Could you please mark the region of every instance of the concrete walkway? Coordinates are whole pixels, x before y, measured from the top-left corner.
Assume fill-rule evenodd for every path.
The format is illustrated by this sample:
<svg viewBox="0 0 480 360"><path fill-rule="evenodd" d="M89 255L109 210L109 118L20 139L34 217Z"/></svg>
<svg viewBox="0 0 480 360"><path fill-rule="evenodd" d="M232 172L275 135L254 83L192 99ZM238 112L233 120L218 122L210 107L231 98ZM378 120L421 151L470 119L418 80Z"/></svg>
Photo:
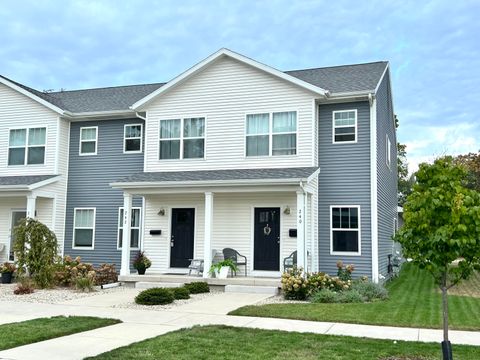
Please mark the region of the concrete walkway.
<svg viewBox="0 0 480 360"><path fill-rule="evenodd" d="M198 301L160 311L152 310L137 310L111 307L112 304L117 304L133 298L138 291L132 289L125 291L99 295L79 300L68 301L61 304L36 304L16 302L0 302L0 323L16 322L35 318L62 315L94 316L121 319L123 323L107 327L10 349L0 352L0 359L26 360L31 359L81 359L99 354L113 349L179 329L196 325L225 325L254 328L336 335L342 335L383 339L430 342L439 342L442 338L441 330L422 329L321 322L252 317L226 316L228 312L239 307L256 303L268 297L270 295L237 293L219 293ZM452 343L480 346L480 332L450 331Z"/></svg>

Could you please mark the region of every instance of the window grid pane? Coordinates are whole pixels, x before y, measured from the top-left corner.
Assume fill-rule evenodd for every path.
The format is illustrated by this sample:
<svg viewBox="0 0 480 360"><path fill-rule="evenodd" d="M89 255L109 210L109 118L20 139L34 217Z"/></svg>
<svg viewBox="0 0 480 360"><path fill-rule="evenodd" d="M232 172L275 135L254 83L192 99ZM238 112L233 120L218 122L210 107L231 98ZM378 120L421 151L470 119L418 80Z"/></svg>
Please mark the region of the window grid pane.
<svg viewBox="0 0 480 360"><path fill-rule="evenodd" d="M139 248L140 231L140 217L141 213L139 208L132 208L131 229L131 248ZM118 237L118 247L122 249L123 233L123 223L124 209L120 208L119 212Z"/></svg>
<svg viewBox="0 0 480 360"><path fill-rule="evenodd" d="M160 139L179 139L180 137L180 124L181 120L179 119L174 119L172 120L161 120L160 123Z"/></svg>
<svg viewBox="0 0 480 360"><path fill-rule="evenodd" d="M46 137L46 128L31 128L30 130L29 128L28 143L30 145L45 145Z"/></svg>
<svg viewBox="0 0 480 360"><path fill-rule="evenodd" d="M96 133L97 129L95 128L82 128L81 131L81 140L83 141L87 140L86 141L90 140L91 142L92 140L95 141L96 139Z"/></svg>
<svg viewBox="0 0 480 360"><path fill-rule="evenodd" d="M9 145L10 147L17 146L25 146L26 144L26 129L12 129L14 130L10 130Z"/></svg>
<svg viewBox="0 0 480 360"><path fill-rule="evenodd" d="M184 138L200 138L204 137L205 118L185 118L183 127L184 133L183 131Z"/></svg>
<svg viewBox="0 0 480 360"><path fill-rule="evenodd" d="M140 125L127 125L125 128L125 138L141 138L142 136L142 126Z"/></svg>
<svg viewBox="0 0 480 360"><path fill-rule="evenodd" d="M262 135L260 136L247 136L246 141L247 150L246 153L247 156L269 156L269 135Z"/></svg>
<svg viewBox="0 0 480 360"><path fill-rule="evenodd" d="M296 112L282 112L280 113L273 113L273 122L272 126L273 126L272 132L275 133L296 132Z"/></svg>
<svg viewBox="0 0 480 360"><path fill-rule="evenodd" d="M247 135L269 134L269 115L268 113L266 114L255 114L247 115Z"/></svg>

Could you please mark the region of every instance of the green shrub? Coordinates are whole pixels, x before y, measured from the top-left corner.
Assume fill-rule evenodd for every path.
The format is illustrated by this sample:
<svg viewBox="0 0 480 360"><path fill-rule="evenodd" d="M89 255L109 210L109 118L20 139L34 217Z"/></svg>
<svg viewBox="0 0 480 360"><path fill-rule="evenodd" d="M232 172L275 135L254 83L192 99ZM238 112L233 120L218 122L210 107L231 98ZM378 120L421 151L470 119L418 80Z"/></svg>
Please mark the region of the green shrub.
<svg viewBox="0 0 480 360"><path fill-rule="evenodd" d="M161 288L152 288L143 291L136 296L135 301L137 304L146 305L163 305L172 303L175 300L174 295L171 289Z"/></svg>
<svg viewBox="0 0 480 360"><path fill-rule="evenodd" d="M190 291L185 287L179 287L177 288L172 288L171 290L173 294L175 299L178 300L185 299L189 299L190 297Z"/></svg>
<svg viewBox="0 0 480 360"><path fill-rule="evenodd" d="M95 280L95 271L91 271L86 274L80 274L76 277L74 281L76 289L81 291L84 292L90 292L94 290Z"/></svg>
<svg viewBox="0 0 480 360"><path fill-rule="evenodd" d="M377 284L367 281L362 281L360 282L356 282L352 285L352 289L357 291L369 302L376 300L383 300L388 299L388 291L381 285Z"/></svg>
<svg viewBox="0 0 480 360"><path fill-rule="evenodd" d="M339 296L338 293L329 289L322 289L318 291L317 291L311 296L310 301L314 303L334 303L339 302L338 300Z"/></svg>
<svg viewBox="0 0 480 360"><path fill-rule="evenodd" d="M18 269L17 271L20 276L24 275L28 273L38 287L43 288L53 287L54 283L54 265L58 248L57 239L54 233L44 224L36 220L28 218L21 221L19 225L14 228L15 240L13 248Z"/></svg>
<svg viewBox="0 0 480 360"><path fill-rule="evenodd" d="M206 293L210 292L210 290L207 282L194 282L186 284L185 283L185 287L189 292L191 294L195 294Z"/></svg>
<svg viewBox="0 0 480 360"><path fill-rule="evenodd" d="M338 293L338 302L345 303L361 303L365 302L366 299L356 290L346 290L348 291L343 291Z"/></svg>

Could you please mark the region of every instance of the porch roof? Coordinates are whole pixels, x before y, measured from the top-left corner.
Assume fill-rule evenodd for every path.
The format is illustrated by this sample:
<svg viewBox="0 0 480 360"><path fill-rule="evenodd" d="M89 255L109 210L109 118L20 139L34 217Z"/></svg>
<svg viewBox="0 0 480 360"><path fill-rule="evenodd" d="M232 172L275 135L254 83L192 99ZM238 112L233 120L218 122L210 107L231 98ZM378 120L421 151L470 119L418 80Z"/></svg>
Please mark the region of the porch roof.
<svg viewBox="0 0 480 360"><path fill-rule="evenodd" d="M122 188L156 186L194 185L231 184L246 183L244 184L259 183L297 183L301 181L308 181L311 176L320 168L316 167L298 167L296 168L271 168L249 169L215 170L191 171L161 172L146 172L133 175L110 184L114 188Z"/></svg>
<svg viewBox="0 0 480 360"><path fill-rule="evenodd" d="M0 177L0 191L15 190L33 190L42 186L53 182L57 180L58 175L31 175L27 176L10 176Z"/></svg>

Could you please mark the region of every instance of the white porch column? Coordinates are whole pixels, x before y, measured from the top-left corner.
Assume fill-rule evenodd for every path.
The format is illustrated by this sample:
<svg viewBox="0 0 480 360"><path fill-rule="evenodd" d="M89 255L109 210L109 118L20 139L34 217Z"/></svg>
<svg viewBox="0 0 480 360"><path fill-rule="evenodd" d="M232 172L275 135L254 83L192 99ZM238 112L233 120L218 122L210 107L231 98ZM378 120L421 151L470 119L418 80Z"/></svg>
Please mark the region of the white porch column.
<svg viewBox="0 0 480 360"><path fill-rule="evenodd" d="M305 252L305 222L306 218L305 209L305 195L303 191L299 190L297 193L297 267L302 267L304 270L306 265Z"/></svg>
<svg viewBox="0 0 480 360"><path fill-rule="evenodd" d="M36 209L36 196L34 195L28 195L27 197L26 216L28 218L35 219L36 217L35 211Z"/></svg>
<svg viewBox="0 0 480 360"><path fill-rule="evenodd" d="M131 222L132 200L132 195L128 193L124 192L123 220L123 228L121 260L121 264L120 275L130 275L130 253L131 231Z"/></svg>
<svg viewBox="0 0 480 360"><path fill-rule="evenodd" d="M205 223L204 246L204 266L203 277L209 277L209 271L212 264L212 251L211 247L212 237L213 212L213 192L205 192Z"/></svg>

